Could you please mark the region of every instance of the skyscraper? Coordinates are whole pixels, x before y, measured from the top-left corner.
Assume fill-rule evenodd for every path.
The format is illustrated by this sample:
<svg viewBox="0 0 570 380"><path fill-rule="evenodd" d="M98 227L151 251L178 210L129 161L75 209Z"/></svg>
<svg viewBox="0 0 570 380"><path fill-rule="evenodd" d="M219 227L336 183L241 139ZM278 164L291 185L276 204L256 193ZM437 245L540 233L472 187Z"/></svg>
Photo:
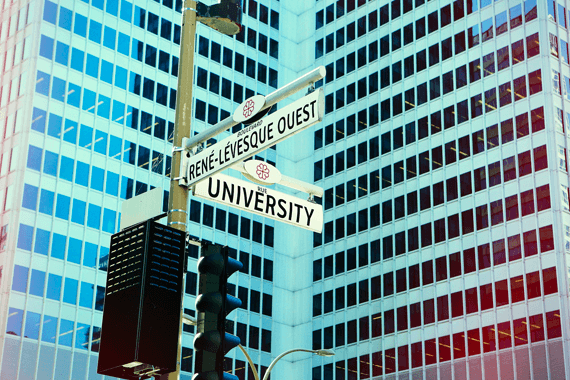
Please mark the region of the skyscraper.
<svg viewBox="0 0 570 380"><path fill-rule="evenodd" d="M283 174L324 187L325 226L320 235L196 198L190 198L188 232L199 239L229 245L231 254L245 265L231 290L245 305L231 315L234 330L263 374L273 358L289 348L334 348L336 356L324 358L298 353L283 358L272 373L273 379L351 380L372 378L455 379L563 379L570 373L568 306L567 254L570 250L570 210L566 145L570 115L570 61L567 42L570 10L565 1L509 0L323 0L313 1L243 0L243 32L231 38L199 25L196 42L192 131L196 133L229 116L240 102L255 94L267 94L321 64L328 69L322 85L326 95L325 121L257 156L277 166ZM119 227L121 201L158 186L165 190L163 209L168 195L180 36L181 1L3 1L0 49L3 67L0 112L2 125L0 257L0 379L101 379L96 370L109 238ZM196 249L191 247L184 308L192 315L196 291ZM182 379L189 379L193 371L192 328L186 327L182 342ZM241 352L233 350L225 367L242 379L254 379ZM239 125L219 137L239 130Z"/></svg>
<svg viewBox="0 0 570 380"><path fill-rule="evenodd" d="M315 128L314 180L324 188L325 225L323 236L314 235L313 346L336 349L334 359L312 359L313 379L512 379L569 378L568 307L567 254L570 250L567 151L569 74L568 69L568 8L565 2L551 1L433 0L357 1L315 2L315 63L327 66L325 85L327 115L321 126Z"/></svg>

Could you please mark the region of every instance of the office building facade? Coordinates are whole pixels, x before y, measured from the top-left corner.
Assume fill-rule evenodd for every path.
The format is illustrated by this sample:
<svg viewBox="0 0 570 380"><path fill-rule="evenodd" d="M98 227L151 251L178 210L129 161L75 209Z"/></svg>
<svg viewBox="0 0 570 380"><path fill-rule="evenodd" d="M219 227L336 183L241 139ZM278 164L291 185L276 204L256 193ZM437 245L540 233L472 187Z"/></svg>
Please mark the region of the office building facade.
<svg viewBox="0 0 570 380"><path fill-rule="evenodd" d="M199 25L195 45L193 134L229 116L240 102L257 93L265 95L321 64L327 68L327 78L316 85L325 89L325 121L255 157L276 165L284 174L324 187L325 230L319 235L193 197L189 201L188 234L230 247L231 254L245 265L231 290L245 305L232 314L230 328L239 336L262 374L277 355L291 348L333 348L337 355L327 359L300 352L283 358L272 374L273 379L424 379L565 378L570 370L566 255L570 248L570 220L566 150L570 92L568 38L569 7L565 1L513 0L372 0L308 1L246 0L243 7L243 31L231 38ZM0 185L2 191L0 321L2 325L0 379L102 379L96 372L109 238L120 226L120 202L158 186L164 189L164 211L169 187L182 6L181 1L38 1L3 1L0 43L3 68L0 108L3 129ZM192 315L197 287L196 250L191 247L184 308ZM189 379L193 371L192 328L184 327L181 378ZM242 353L233 349L225 367L241 379L254 379Z"/></svg>
<svg viewBox="0 0 570 380"><path fill-rule="evenodd" d="M568 332L568 170L567 166L568 84L568 5L565 1L420 0L319 2L315 4L315 62L328 68L325 83L327 117L315 131L314 181L325 189L325 233L314 236L313 347L335 347L336 357L312 360L313 379L560 379L569 377Z"/></svg>

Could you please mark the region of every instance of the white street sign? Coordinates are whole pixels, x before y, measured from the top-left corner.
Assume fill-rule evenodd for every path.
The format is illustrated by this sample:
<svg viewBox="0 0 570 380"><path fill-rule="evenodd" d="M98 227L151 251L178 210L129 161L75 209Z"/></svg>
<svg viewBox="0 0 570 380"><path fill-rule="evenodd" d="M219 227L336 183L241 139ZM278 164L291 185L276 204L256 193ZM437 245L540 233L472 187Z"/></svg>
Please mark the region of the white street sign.
<svg viewBox="0 0 570 380"><path fill-rule="evenodd" d="M258 160L250 160L245 162L243 166L246 172L242 173L247 179L253 182L263 185L272 185L281 181L282 175L278 169L272 165L266 162Z"/></svg>
<svg viewBox="0 0 570 380"><path fill-rule="evenodd" d="M265 104L265 97L262 95L255 95L244 102L238 106L238 108L234 111L233 118L238 123L246 121L249 119L254 117L262 108Z"/></svg>
<svg viewBox="0 0 570 380"><path fill-rule="evenodd" d="M324 94L321 88L249 126L205 149L199 153L187 159L186 172L179 175L186 176L186 186L191 186L225 169L225 168L252 156L289 137L321 121L324 115Z"/></svg>
<svg viewBox="0 0 570 380"><path fill-rule="evenodd" d="M319 233L323 230L323 206L280 192L260 186L222 174L217 174L197 184L194 190L194 195L200 197L256 214Z"/></svg>
<svg viewBox="0 0 570 380"><path fill-rule="evenodd" d="M162 188L156 188L141 194L140 194L128 200L123 201L121 207L121 213L120 230L157 216L162 213L162 207L163 193Z"/></svg>

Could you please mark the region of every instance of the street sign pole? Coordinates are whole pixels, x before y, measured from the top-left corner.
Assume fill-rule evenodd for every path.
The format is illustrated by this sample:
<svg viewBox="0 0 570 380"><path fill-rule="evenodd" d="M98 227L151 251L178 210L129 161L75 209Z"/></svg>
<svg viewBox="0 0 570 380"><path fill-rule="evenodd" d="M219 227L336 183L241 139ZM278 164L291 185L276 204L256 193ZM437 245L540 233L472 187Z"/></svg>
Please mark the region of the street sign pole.
<svg viewBox="0 0 570 380"><path fill-rule="evenodd" d="M186 189L178 185L178 181L173 179L179 171L180 165L180 158L175 156L187 153L183 150L175 148L181 147L183 138L191 135L192 99L192 94L194 50L196 30L196 2L192 0L184 0L181 40L180 57L178 79L173 145L175 149L173 153L168 208L167 225L182 231L186 232L188 193ZM180 323L176 371L159 377L160 380L178 380L180 376L181 344L182 334L182 323ZM179 311L183 316L183 308Z"/></svg>

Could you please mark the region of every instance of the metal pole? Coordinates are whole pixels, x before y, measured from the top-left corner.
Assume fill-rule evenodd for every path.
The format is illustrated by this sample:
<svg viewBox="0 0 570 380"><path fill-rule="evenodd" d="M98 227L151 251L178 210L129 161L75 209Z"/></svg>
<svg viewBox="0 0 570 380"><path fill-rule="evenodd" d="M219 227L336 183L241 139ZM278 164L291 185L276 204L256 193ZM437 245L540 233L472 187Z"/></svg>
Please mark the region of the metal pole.
<svg viewBox="0 0 570 380"><path fill-rule="evenodd" d="M196 2L192 0L185 0L183 9L181 33L180 56L174 129L173 144L174 149L181 147L183 137L191 136L192 98L193 68L196 27ZM179 149L178 151L173 151L170 179L170 186L167 225L177 229L186 232L188 193L186 188L179 186L178 181L172 179L178 176L180 168L180 154L187 154ZM176 371L159 377L160 380L178 380L180 375L181 342L182 336L182 323L180 323ZM184 312L181 308L181 318Z"/></svg>
<svg viewBox="0 0 570 380"><path fill-rule="evenodd" d="M318 67L299 78L280 88L269 94L265 98L265 104L260 111L265 109L279 102L280 101L325 77L326 73L326 69L323 65ZM233 115L230 116L208 129L199 133L199 134L186 139L184 149L190 150L201 143L221 133L238 124L238 122L233 121Z"/></svg>

